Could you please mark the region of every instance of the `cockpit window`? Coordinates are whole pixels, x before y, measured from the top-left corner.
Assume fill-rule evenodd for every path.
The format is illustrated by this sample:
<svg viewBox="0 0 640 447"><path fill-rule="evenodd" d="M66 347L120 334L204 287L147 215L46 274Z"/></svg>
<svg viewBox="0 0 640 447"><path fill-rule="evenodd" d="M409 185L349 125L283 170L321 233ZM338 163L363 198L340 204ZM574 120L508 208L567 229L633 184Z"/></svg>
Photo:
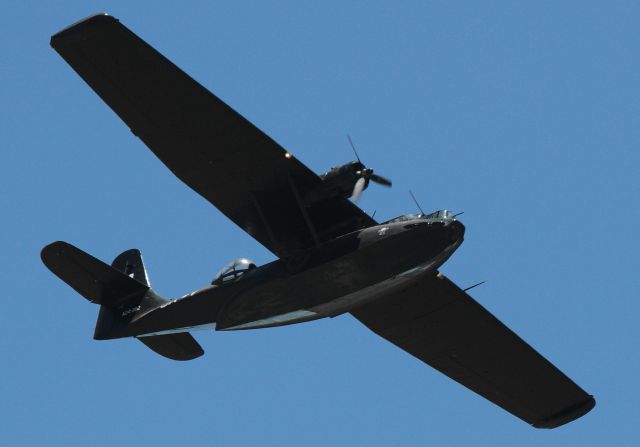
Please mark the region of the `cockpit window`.
<svg viewBox="0 0 640 447"><path fill-rule="evenodd" d="M244 258L239 258L232 261L223 268L214 279L211 284L214 285L220 285L226 283L234 282L238 280L248 271L257 267L251 260Z"/></svg>
<svg viewBox="0 0 640 447"><path fill-rule="evenodd" d="M449 219L453 218L453 214L450 211L446 210L440 210L435 212L433 212L423 217L426 219Z"/></svg>
<svg viewBox="0 0 640 447"><path fill-rule="evenodd" d="M388 223L392 223L403 222L411 220L414 220L422 217L422 215L420 214L407 214L400 216L393 219L387 222Z"/></svg>
<svg viewBox="0 0 640 447"><path fill-rule="evenodd" d="M393 223L402 222L419 219L431 220L438 219L452 219L455 217L453 213L447 210L440 210L426 215L421 213L417 214L407 214L397 217L384 223Z"/></svg>

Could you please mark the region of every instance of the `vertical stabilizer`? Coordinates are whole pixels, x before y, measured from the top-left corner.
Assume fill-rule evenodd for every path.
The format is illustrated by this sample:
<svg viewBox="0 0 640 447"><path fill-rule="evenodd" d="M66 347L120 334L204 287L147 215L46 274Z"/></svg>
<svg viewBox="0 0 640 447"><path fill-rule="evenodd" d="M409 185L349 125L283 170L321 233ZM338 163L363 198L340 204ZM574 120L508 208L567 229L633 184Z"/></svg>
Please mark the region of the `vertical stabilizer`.
<svg viewBox="0 0 640 447"><path fill-rule="evenodd" d="M140 251L137 249L130 249L117 256L112 263L112 267L120 271L126 275L149 287L151 286L148 277L142 258Z"/></svg>

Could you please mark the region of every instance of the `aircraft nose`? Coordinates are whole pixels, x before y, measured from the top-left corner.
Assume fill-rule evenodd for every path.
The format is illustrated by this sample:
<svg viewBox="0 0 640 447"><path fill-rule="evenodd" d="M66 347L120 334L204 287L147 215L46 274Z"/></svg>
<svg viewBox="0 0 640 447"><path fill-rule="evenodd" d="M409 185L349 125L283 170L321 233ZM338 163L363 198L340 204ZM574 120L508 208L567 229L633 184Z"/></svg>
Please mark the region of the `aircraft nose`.
<svg viewBox="0 0 640 447"><path fill-rule="evenodd" d="M455 220L450 223L451 230L451 238L452 242L456 242L463 239L465 231L465 226L460 222L456 220Z"/></svg>

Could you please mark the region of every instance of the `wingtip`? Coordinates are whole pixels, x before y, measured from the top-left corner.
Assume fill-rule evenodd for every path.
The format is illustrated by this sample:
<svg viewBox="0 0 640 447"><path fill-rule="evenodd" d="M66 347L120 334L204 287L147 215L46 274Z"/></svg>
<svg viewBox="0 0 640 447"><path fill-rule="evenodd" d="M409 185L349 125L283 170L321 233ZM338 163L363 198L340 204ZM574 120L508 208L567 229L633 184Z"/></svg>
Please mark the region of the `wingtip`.
<svg viewBox="0 0 640 447"><path fill-rule="evenodd" d="M97 27L103 26L114 22L118 22L118 19L106 13L98 13L82 19L68 26L51 36L50 45L55 48L57 42L63 39L73 36L80 35L87 31Z"/></svg>
<svg viewBox="0 0 640 447"><path fill-rule="evenodd" d="M550 429L558 427L573 421L583 416L592 410L595 406L596 402L593 396L589 395L588 398L583 401L564 409L557 413L541 420L533 424L533 427Z"/></svg>
<svg viewBox="0 0 640 447"><path fill-rule="evenodd" d="M66 248L70 246L70 244L66 242L62 241L55 241L43 247L40 253L41 260L47 265L47 263L51 256L55 255L61 252Z"/></svg>

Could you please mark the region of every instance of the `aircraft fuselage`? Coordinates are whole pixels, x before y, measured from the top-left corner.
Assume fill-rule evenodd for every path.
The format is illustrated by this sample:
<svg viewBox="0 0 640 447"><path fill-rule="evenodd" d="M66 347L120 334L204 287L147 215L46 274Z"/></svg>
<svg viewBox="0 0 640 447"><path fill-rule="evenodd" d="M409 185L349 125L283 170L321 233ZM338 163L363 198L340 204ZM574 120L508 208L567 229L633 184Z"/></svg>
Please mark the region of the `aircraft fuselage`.
<svg viewBox="0 0 640 447"><path fill-rule="evenodd" d="M104 338L165 334L204 328L220 330L248 329L278 326L340 315L367 302L378 299L407 285L422 274L434 271L442 265L463 241L464 226L455 219L429 220L420 218L399 222L384 223L350 233L294 257L278 260L248 271L236 281L209 286L145 312L138 312L127 327Z"/></svg>

